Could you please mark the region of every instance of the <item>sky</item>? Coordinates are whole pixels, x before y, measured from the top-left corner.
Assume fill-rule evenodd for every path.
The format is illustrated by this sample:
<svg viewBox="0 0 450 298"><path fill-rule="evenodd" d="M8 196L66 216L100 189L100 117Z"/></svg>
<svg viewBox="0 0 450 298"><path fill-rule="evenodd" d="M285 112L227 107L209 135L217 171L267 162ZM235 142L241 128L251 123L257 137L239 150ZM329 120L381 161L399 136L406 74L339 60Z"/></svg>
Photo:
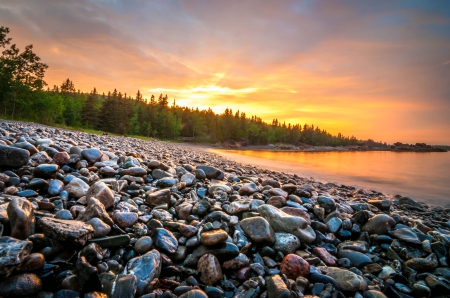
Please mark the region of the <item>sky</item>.
<svg viewBox="0 0 450 298"><path fill-rule="evenodd" d="M0 26L10 27L10 36L21 49L33 43L35 52L49 65L45 79L49 86L59 85L69 77L77 88L89 93L95 86L100 93L116 90L134 96L138 89L147 99L152 95L166 94L179 105L203 109L210 107L218 114L229 108L245 112L248 117L256 115L271 123L274 118L287 123L313 124L332 133L391 143L398 141L408 143L450 144L450 6L448 1L337 1L194 0L179 1L109 0L1 0L0 5Z"/></svg>

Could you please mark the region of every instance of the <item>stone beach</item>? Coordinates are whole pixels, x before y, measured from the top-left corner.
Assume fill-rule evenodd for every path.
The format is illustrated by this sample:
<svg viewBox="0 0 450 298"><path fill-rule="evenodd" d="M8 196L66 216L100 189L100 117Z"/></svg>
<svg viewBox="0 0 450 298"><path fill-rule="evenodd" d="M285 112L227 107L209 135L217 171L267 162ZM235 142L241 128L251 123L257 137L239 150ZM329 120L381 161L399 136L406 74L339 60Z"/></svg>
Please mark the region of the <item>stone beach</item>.
<svg viewBox="0 0 450 298"><path fill-rule="evenodd" d="M145 141L128 137L100 136L24 122L0 121L0 297L109 297L113 298L220 297L317 297L394 298L450 297L450 209L424 204L400 195L388 196L376 191L329 183L236 163L209 152L188 146L157 141Z"/></svg>

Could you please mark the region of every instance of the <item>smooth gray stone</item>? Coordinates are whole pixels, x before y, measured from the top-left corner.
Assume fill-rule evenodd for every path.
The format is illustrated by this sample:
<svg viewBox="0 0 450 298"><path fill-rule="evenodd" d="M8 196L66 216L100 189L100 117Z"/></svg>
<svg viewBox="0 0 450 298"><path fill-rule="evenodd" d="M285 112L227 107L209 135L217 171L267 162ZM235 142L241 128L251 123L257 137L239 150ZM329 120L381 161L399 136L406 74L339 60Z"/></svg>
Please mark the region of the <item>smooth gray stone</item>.
<svg viewBox="0 0 450 298"><path fill-rule="evenodd" d="M124 269L124 274L134 274L137 278L137 292L138 296L142 295L146 289L148 285L154 278L158 278L161 272L162 264L161 256L158 251L154 249L141 256L131 259L126 265Z"/></svg>
<svg viewBox="0 0 450 298"><path fill-rule="evenodd" d="M30 241L22 241L8 236L0 237L0 277L6 277L11 274L15 267L19 266L30 253L33 247L33 243Z"/></svg>

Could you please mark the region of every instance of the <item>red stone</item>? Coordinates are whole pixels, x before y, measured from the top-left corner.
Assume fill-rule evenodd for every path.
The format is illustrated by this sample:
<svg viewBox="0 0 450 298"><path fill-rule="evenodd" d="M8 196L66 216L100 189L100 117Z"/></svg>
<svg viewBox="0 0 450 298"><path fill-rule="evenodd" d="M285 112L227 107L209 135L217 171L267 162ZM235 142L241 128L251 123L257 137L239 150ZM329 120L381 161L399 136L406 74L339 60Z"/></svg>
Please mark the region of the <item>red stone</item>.
<svg viewBox="0 0 450 298"><path fill-rule="evenodd" d="M314 254L318 257L328 266L334 266L336 265L336 261L334 258L325 248L321 247L315 247L313 250L313 254Z"/></svg>
<svg viewBox="0 0 450 298"><path fill-rule="evenodd" d="M309 263L299 256L294 254L289 254L284 257L284 258L280 265L281 273L285 274L289 279L297 280L295 279L300 276L306 277L308 276L310 272L310 268Z"/></svg>
<svg viewBox="0 0 450 298"><path fill-rule="evenodd" d="M70 159L70 155L66 152L57 152L53 157L54 162L59 165L65 165L69 163Z"/></svg>

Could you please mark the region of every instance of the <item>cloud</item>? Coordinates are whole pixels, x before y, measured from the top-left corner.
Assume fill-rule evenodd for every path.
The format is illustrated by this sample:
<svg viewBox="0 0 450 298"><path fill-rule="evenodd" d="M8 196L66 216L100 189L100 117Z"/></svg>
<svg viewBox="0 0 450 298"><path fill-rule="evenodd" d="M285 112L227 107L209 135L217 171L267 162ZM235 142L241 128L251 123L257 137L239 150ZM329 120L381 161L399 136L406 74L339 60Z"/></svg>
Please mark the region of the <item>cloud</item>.
<svg viewBox="0 0 450 298"><path fill-rule="evenodd" d="M89 92L94 86L101 92L116 89L134 95L138 89L147 97L154 93L166 93L179 104L209 108L221 113L226 108L243 111L248 115L258 115L269 122L274 118L293 123L313 123L330 131L358 137L407 142L420 141L432 135L436 143L450 143L450 138L442 129L450 130L450 120L442 117L439 111L448 111L450 107L450 68L441 66L450 64L448 57L450 50L450 11L440 2L431 3L378 1L369 4L358 1L279 1L276 6L270 1L128 1L60 0L24 1L4 0L0 2L0 18L11 30L11 38L22 48L27 44L34 44L36 52L49 67L45 78L49 85L59 84L68 77L74 81L75 87ZM418 129L416 136L411 132L410 127L428 127L428 130Z"/></svg>

